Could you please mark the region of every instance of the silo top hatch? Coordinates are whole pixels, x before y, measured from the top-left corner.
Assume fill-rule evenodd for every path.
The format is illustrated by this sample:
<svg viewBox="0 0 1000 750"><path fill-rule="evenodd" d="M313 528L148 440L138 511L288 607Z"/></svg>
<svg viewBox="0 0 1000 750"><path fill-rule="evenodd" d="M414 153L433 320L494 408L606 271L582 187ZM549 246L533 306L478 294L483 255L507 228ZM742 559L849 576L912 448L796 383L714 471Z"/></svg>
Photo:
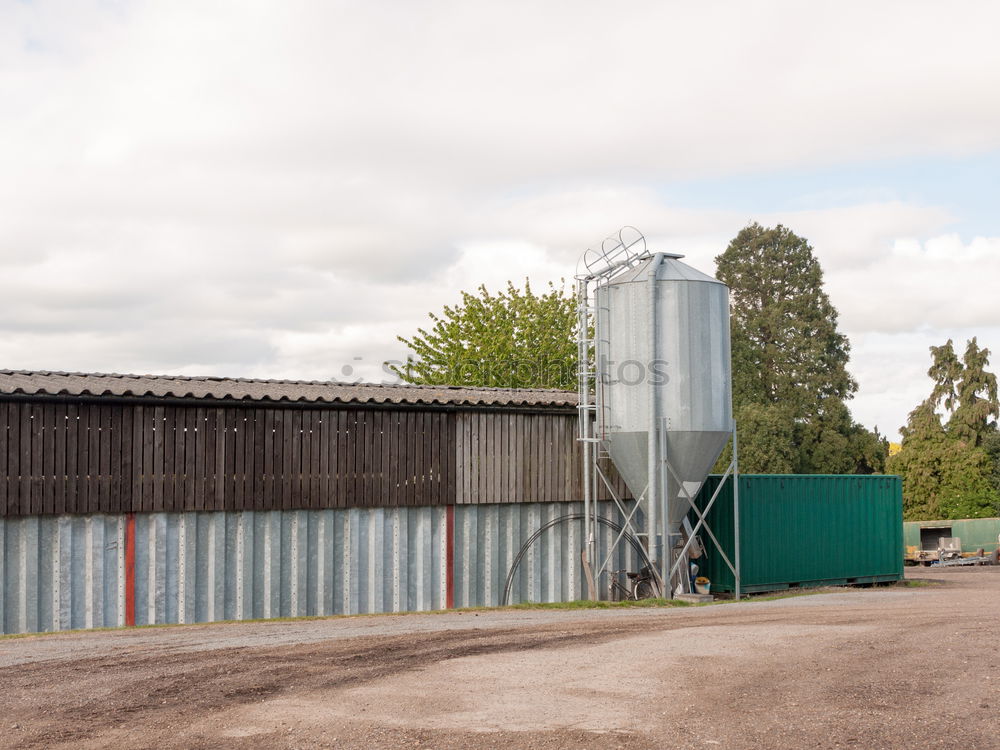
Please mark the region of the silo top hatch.
<svg viewBox="0 0 1000 750"><path fill-rule="evenodd" d="M657 268L656 279L663 281L696 281L707 282L721 285L722 283L713 277L698 270L680 261L685 256L681 255L663 253L663 258ZM648 266L654 259L650 258L612 279L611 284L638 283L645 283L648 279Z"/></svg>

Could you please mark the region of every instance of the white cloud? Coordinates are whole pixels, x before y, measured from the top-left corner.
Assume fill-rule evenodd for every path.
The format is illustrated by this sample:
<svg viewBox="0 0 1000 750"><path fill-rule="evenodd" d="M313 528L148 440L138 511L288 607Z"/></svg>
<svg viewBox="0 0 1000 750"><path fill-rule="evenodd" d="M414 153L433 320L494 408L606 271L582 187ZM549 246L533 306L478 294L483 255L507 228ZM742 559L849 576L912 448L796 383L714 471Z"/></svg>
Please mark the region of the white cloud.
<svg viewBox="0 0 1000 750"><path fill-rule="evenodd" d="M32 2L0 5L0 366L326 378L348 363L366 378L380 377L378 362L403 353L394 335L410 333L462 290L530 276L535 285L572 275L579 252L623 224L637 224L657 248L686 253L691 264L705 269L746 221L784 222L812 241L826 269L828 288L855 343L854 365L863 386L855 408L863 420L894 428L909 392L886 379L887 363L919 381L926 346L959 331L997 330L989 297L968 292L968 278L997 278L997 239L963 241L948 234L951 216L940 208L891 201L862 191L860 204L835 209L756 214L727 210L693 210L664 199L658 187L673 178L700 178L905 156L964 154L1000 148L1000 98L982 93L1000 90L1000 48L993 39L1000 11L986 3L778 3L715 5L569 3L456 3Z"/></svg>

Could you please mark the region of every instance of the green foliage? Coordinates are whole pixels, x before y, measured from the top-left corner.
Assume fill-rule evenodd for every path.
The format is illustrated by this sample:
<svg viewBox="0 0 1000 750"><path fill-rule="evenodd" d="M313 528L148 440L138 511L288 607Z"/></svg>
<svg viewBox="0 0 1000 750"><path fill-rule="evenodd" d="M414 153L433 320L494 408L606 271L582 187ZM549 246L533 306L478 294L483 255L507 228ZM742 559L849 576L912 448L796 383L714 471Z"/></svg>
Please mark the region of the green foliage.
<svg viewBox="0 0 1000 750"><path fill-rule="evenodd" d="M888 446L883 437L854 422L845 404L858 388L846 368L849 357L849 341L837 328L838 313L823 290L823 273L809 243L782 225L768 229L755 222L741 230L717 260L717 277L731 289L733 381L734 410L740 434L740 470L761 473L870 473L882 471Z"/></svg>
<svg viewBox="0 0 1000 750"><path fill-rule="evenodd" d="M462 292L462 303L445 307L440 315L429 313L433 324L429 331L422 328L410 339L398 338L412 350L412 355L404 365L389 365L391 370L410 383L421 384L492 387L573 389L576 385L576 365L577 351L574 332L577 321L576 302L572 295L550 283L545 294L536 295L526 279L523 291L509 282L506 291L493 295L482 285L475 294Z"/></svg>
<svg viewBox="0 0 1000 750"><path fill-rule="evenodd" d="M980 349L974 337L968 344L962 361L957 357L951 340L939 347L931 347L932 363L928 373L934 383L930 397L912 411L902 432L903 438L901 451L889 459L888 470L904 477L904 513L908 520L988 517L1000 514L1000 438L994 420L999 411L996 377L985 369L989 363L989 350ZM938 411L941 407L951 415L945 423Z"/></svg>

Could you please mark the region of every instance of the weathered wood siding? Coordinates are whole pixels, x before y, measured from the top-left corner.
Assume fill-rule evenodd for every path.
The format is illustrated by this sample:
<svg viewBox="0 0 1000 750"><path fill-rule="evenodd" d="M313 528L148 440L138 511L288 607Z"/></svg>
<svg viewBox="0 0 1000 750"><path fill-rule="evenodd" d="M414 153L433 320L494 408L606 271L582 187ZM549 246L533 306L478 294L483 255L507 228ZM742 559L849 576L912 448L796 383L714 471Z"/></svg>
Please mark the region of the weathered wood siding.
<svg viewBox="0 0 1000 750"><path fill-rule="evenodd" d="M100 399L73 403L41 400L0 400L0 516L97 513L304 509L415 506L478 503L578 501L581 497L575 411L558 410L546 414L472 410L242 406L101 403Z"/></svg>
<svg viewBox="0 0 1000 750"><path fill-rule="evenodd" d="M535 414L476 412L457 413L457 483L454 500L458 504L482 503L561 502L579 501L582 497L582 470L580 449L577 440L578 429L576 413ZM606 460L604 465L621 497L628 492ZM602 485L598 487L598 499L611 499L607 489Z"/></svg>

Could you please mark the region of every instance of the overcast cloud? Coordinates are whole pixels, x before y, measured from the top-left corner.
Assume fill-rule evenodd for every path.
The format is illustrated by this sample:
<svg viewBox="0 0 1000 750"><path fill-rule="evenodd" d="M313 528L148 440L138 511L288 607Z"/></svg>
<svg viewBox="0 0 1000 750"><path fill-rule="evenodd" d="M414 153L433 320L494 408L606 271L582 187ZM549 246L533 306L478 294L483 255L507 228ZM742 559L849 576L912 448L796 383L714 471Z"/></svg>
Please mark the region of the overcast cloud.
<svg viewBox="0 0 1000 750"><path fill-rule="evenodd" d="M972 209L998 188L1000 141L1000 6L990 3L742 3L204 2L0 2L0 367L304 378L380 377L380 362L405 355L394 336L411 332L462 290L528 277L536 284L572 276L579 253L625 223L640 227L654 248L680 252L704 271L746 222L784 223L811 241L825 269L827 286L853 347L851 367L862 386L852 408L858 420L893 434L927 391L928 346L975 335L1000 358L1000 325L995 292L1000 273L1000 217Z"/></svg>

